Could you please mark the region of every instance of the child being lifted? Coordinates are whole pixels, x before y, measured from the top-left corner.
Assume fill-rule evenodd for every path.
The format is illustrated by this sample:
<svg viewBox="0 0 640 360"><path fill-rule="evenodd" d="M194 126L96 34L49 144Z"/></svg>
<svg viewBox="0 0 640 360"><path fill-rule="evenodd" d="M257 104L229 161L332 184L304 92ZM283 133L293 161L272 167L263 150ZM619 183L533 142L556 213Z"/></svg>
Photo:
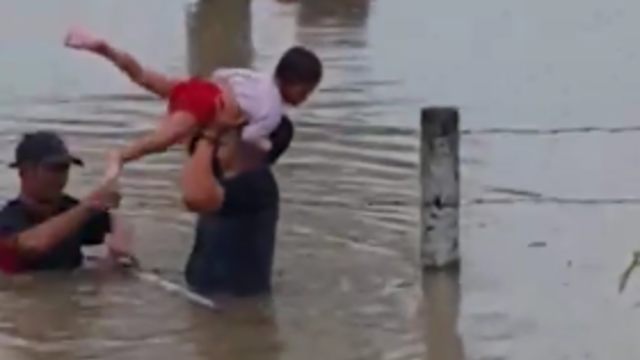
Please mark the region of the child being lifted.
<svg viewBox="0 0 640 360"><path fill-rule="evenodd" d="M155 130L116 152L111 160L117 163L118 169L126 163L154 153L163 152L171 146L187 139L196 133L206 129L217 131L235 127L244 126L241 133L243 141L252 143L262 150L267 151L272 147L268 137L276 128L281 120L286 105L297 106L303 103L315 89L321 80L323 71L321 61L312 51L298 46L290 48L281 57L273 74L267 74L248 69L236 68L216 69L210 79L174 79L141 66L133 56L104 40L79 29L72 29L66 34L65 45L70 48L87 51L99 55L108 60L123 72L134 82L159 96L168 100L167 114Z"/></svg>

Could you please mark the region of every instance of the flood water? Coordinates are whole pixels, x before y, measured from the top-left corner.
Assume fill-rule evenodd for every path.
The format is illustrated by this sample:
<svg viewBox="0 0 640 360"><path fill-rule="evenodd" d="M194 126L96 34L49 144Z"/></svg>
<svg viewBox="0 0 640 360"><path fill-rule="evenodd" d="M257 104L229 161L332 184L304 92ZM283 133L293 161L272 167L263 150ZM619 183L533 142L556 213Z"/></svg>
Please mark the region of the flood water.
<svg viewBox="0 0 640 360"><path fill-rule="evenodd" d="M37 128L60 131L88 165L73 175L70 192L82 195L100 175L105 153L151 128L165 105L132 85L101 59L62 48L62 37L68 26L81 25L109 38L157 69L178 76L206 74L218 66L251 66L268 72L284 49L297 42L316 49L326 65L326 78L309 104L291 113L297 128L292 148L275 168L282 198L273 298L232 301L216 313L126 274L87 269L70 275L52 274L22 277L2 283L0 295L0 359L398 359L636 359L638 355L640 280L632 280L626 293L616 294L617 278L640 241L636 235L640 187L637 157L640 69L637 26L640 6L630 1L491 1L357 0L203 0L198 2L154 0L65 0L32 2L0 0L0 160L6 164L21 133ZM419 109L428 105L457 105L462 111L462 273L420 274L418 263L418 159ZM176 283L182 282L182 269L191 244L193 217L183 210L175 187L182 154L177 150L132 164L123 176L124 209L136 226L136 249L145 267ZM17 192L16 175L7 170L0 178L0 196L7 200Z"/></svg>

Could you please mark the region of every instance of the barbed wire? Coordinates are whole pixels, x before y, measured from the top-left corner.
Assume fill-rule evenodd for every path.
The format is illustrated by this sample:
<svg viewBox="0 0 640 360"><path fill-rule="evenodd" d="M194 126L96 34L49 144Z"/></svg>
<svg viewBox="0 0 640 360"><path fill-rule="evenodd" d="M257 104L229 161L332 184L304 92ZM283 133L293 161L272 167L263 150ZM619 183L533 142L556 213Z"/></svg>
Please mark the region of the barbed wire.
<svg viewBox="0 0 640 360"><path fill-rule="evenodd" d="M581 198L559 197L552 197L522 198L478 198L461 201L461 206L493 205L518 204L546 204L569 205L640 205L640 198L635 198L631 197L627 198Z"/></svg>
<svg viewBox="0 0 640 360"><path fill-rule="evenodd" d="M541 129L531 128L502 128L496 127L492 128L464 129L460 131L460 135L552 135L575 134L600 133L612 133L610 134L633 132L640 132L640 125L635 125L633 126L605 127L593 126L574 127L554 128Z"/></svg>

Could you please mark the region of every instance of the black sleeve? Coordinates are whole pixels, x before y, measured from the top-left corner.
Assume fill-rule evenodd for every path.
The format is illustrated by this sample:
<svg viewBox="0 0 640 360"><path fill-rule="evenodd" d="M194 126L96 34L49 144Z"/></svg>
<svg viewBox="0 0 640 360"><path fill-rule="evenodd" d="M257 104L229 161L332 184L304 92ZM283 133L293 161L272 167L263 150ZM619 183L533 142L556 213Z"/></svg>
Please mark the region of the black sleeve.
<svg viewBox="0 0 640 360"><path fill-rule="evenodd" d="M25 221L14 211L9 208L4 208L0 213L0 237L5 237L13 235L23 230Z"/></svg>
<svg viewBox="0 0 640 360"><path fill-rule="evenodd" d="M101 212L92 216L85 224L82 229L82 245L98 245L103 243L105 235L111 232L111 215L107 212Z"/></svg>
<svg viewBox="0 0 640 360"><path fill-rule="evenodd" d="M293 125L291 121L287 116L283 116L282 120L279 125L274 132L270 135L270 139L272 143L272 148L268 155L268 162L271 164L275 164L282 154L288 149L294 135L294 129Z"/></svg>
<svg viewBox="0 0 640 360"><path fill-rule="evenodd" d="M232 178L223 180L221 184L224 189L224 197L223 204L219 212L221 215L225 215L237 213L245 214L258 212L277 203L277 199L276 194L277 190L274 179L271 173L267 168L242 173Z"/></svg>

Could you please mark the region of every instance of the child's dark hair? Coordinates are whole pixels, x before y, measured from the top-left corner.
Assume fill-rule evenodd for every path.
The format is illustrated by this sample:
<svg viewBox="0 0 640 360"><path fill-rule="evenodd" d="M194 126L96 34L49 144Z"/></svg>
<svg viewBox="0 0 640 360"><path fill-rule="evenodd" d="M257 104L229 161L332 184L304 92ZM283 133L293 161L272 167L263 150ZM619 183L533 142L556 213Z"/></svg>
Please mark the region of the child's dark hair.
<svg viewBox="0 0 640 360"><path fill-rule="evenodd" d="M316 84L320 82L323 70L321 62L317 55L312 51L300 46L295 46L285 52L280 59L275 71L275 77L281 82L287 84Z"/></svg>

